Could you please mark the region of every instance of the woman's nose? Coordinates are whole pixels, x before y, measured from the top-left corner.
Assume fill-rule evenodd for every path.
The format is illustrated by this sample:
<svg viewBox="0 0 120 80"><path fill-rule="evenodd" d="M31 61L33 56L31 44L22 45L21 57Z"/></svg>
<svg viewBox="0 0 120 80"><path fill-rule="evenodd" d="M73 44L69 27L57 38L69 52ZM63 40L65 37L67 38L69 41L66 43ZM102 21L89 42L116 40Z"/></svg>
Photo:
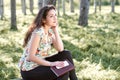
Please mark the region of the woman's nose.
<svg viewBox="0 0 120 80"><path fill-rule="evenodd" d="M57 16L54 16L54 20L57 20Z"/></svg>

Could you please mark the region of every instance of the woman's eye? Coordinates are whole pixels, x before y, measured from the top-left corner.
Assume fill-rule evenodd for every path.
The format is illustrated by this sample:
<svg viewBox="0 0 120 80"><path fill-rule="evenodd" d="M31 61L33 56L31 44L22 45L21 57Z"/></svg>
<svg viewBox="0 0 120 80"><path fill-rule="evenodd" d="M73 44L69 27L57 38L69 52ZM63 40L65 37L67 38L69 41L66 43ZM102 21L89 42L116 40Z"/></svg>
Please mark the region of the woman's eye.
<svg viewBox="0 0 120 80"><path fill-rule="evenodd" d="M50 18L58 16L55 14L55 15L51 15L49 16Z"/></svg>
<svg viewBox="0 0 120 80"><path fill-rule="evenodd" d="M52 17L54 16L49 16Z"/></svg>

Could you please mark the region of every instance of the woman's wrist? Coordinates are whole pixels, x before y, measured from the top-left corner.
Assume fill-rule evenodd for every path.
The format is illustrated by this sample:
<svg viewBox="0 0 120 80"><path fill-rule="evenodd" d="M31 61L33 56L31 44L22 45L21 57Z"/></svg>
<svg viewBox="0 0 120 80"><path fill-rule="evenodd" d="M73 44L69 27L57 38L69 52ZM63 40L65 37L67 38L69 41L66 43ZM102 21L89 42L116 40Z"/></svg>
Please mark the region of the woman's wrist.
<svg viewBox="0 0 120 80"><path fill-rule="evenodd" d="M55 30L53 31L55 35L59 35L59 34L58 30Z"/></svg>
<svg viewBox="0 0 120 80"><path fill-rule="evenodd" d="M54 33L58 32L58 28L54 28L52 29Z"/></svg>
<svg viewBox="0 0 120 80"><path fill-rule="evenodd" d="M54 62L49 62L49 66L54 66L53 63Z"/></svg>
<svg viewBox="0 0 120 80"><path fill-rule="evenodd" d="M49 62L49 66L52 66L52 64L53 63Z"/></svg>

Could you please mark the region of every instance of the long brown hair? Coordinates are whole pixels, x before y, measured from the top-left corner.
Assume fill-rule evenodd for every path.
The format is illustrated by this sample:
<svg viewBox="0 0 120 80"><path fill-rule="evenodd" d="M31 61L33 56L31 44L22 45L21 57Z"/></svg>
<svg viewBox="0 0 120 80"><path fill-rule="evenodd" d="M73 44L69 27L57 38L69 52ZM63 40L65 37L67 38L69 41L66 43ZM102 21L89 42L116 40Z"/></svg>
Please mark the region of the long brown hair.
<svg viewBox="0 0 120 80"><path fill-rule="evenodd" d="M36 17L31 25L30 25L28 30L25 36L23 46L24 48L26 46L31 37L32 32L37 28L41 28L39 27L44 26L44 24L42 20L44 19L45 20L47 15L50 10L54 9L55 11L55 7L52 5L47 5L43 7L39 10L39 11Z"/></svg>

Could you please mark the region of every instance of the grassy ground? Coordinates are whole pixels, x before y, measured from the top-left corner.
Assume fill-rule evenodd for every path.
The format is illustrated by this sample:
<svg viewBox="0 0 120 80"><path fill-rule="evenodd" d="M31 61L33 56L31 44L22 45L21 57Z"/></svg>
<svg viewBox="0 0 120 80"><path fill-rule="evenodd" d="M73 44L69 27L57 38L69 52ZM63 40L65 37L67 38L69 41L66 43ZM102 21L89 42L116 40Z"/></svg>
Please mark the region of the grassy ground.
<svg viewBox="0 0 120 80"><path fill-rule="evenodd" d="M93 7L90 8L89 21L89 25L85 27L79 26L77 24L79 15L77 9L73 15L73 13L69 14L68 13L67 11L67 15L61 16L59 16L59 26L60 24L59 31L61 36L64 43L65 49L67 49L71 51L75 63L76 71L78 78L84 80L120 80L120 31L120 22L119 24L120 19L120 15L119 6L115 8L117 13L110 13L110 8L109 6L105 7L106 6L102 7L102 11L96 14L92 13L94 12ZM18 31L13 31L9 30L10 28L10 22L9 17L11 15L5 14L4 20L0 20L0 57L1 55L0 62L0 80L20 80L17 78L21 78L20 75L19 70L17 66L18 61L22 53L23 48L22 47L23 38L28 26L31 22L35 16L28 13L25 17L21 12L19 8L17 11L17 21Z"/></svg>

